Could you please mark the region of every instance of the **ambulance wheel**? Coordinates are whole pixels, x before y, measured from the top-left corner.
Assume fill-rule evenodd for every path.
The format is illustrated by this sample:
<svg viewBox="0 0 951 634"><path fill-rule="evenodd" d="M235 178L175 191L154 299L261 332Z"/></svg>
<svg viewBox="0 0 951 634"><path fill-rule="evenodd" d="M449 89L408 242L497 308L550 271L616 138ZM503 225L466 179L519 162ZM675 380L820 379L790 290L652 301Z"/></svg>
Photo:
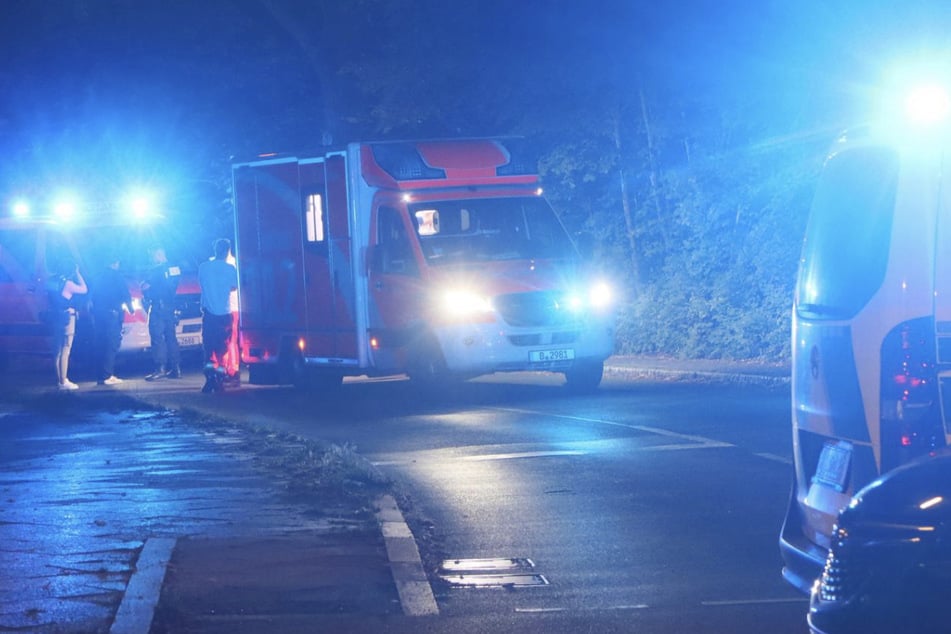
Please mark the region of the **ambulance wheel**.
<svg viewBox="0 0 951 634"><path fill-rule="evenodd" d="M603 362L584 361L586 362L576 362L571 369L565 372L566 385L569 390L576 393L586 393L595 391L600 384L603 376Z"/></svg>
<svg viewBox="0 0 951 634"><path fill-rule="evenodd" d="M343 377L342 373L331 371L323 371L315 369L308 369L305 375L304 381L307 388L319 391L327 391L337 389L342 385Z"/></svg>
<svg viewBox="0 0 951 634"><path fill-rule="evenodd" d="M298 356L296 362L292 363L290 373L294 387L300 390L315 391L327 391L339 388L342 384L343 376L340 372L325 371L312 367L308 367L300 356Z"/></svg>
<svg viewBox="0 0 951 634"><path fill-rule="evenodd" d="M451 383L447 367L439 345L434 336L429 336L419 343L412 353L407 370L410 380L419 387L425 389L437 389Z"/></svg>

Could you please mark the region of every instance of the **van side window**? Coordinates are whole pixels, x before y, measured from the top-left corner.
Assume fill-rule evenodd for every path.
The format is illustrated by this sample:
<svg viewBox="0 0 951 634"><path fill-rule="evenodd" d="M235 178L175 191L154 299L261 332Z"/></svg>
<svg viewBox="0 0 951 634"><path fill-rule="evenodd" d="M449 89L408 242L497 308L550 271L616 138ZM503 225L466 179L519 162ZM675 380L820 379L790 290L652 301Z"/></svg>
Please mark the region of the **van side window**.
<svg viewBox="0 0 951 634"><path fill-rule="evenodd" d="M800 315L816 319L848 319L860 311L880 287L886 273L897 188L899 164L897 155L891 150L883 148L863 148L838 154L828 161L817 189L804 241L797 290L797 309Z"/></svg>
<svg viewBox="0 0 951 634"><path fill-rule="evenodd" d="M324 242L326 238L326 222L324 205L322 192L308 193L305 197L305 212L306 240L311 243L318 242Z"/></svg>
<svg viewBox="0 0 951 634"><path fill-rule="evenodd" d="M388 207L380 207L378 211L377 236L377 247L380 251L379 260L382 272L395 274L418 275L418 270L411 243L400 213L395 209Z"/></svg>
<svg viewBox="0 0 951 634"><path fill-rule="evenodd" d="M328 253L328 223L326 199L323 189L305 191L303 196L304 224L304 237L305 245L311 250L322 256L327 257Z"/></svg>

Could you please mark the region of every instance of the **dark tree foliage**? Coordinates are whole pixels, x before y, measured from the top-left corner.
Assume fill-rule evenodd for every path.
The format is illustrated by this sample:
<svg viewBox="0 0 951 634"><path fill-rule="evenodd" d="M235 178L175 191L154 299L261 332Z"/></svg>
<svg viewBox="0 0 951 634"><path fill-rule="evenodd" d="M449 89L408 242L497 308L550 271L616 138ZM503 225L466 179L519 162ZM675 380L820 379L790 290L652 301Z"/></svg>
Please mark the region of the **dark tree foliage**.
<svg viewBox="0 0 951 634"><path fill-rule="evenodd" d="M268 151L301 151L358 140L522 135L535 146L547 195L576 239L589 246L598 265L615 279L619 292L619 351L683 356L781 359L788 355L788 316L800 242L813 183L827 145L839 129L819 122L804 79L740 51L719 70L709 61L716 45L754 47L766 44L712 37L714 29L750 12L726 13L718 3L687 3L661 13L652 3L551 0L347 0L63 0L56 11L37 11L39 0L6 0L0 14L7 62L0 72L0 147L19 160L6 169L5 184L35 179L38 171L88 181L134 173L177 184L177 206L203 221L208 234L229 233L230 162ZM756 32L737 29L752 41ZM18 34L29 23L30 38Z"/></svg>

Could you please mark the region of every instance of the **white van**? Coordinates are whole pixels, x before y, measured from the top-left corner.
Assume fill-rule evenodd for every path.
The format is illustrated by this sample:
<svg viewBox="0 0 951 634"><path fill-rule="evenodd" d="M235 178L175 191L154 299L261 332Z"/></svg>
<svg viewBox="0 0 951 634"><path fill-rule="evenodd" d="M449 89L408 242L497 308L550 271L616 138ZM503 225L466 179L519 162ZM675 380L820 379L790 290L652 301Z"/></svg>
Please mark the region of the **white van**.
<svg viewBox="0 0 951 634"><path fill-rule="evenodd" d="M942 145L912 136L885 138L865 129L842 138L827 159L817 189L804 242L792 318L792 417L795 478L780 541L786 579L806 593L825 564L835 519L856 491L889 469L948 444L951 439L951 179L951 167L945 159Z"/></svg>

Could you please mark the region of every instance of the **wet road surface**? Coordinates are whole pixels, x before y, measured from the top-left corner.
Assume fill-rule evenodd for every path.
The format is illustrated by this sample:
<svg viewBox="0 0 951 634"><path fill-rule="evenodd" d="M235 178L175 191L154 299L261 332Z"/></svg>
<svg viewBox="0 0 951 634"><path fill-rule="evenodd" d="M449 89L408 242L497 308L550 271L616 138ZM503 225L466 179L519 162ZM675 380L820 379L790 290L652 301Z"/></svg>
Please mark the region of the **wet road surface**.
<svg viewBox="0 0 951 634"><path fill-rule="evenodd" d="M322 610L379 613L391 591L389 578L374 579L370 570L386 570L385 556L375 527L360 520L335 517L336 509L322 509L290 500L278 481L262 474L239 432L218 426L205 428L169 412L123 409L101 412L84 409L72 395L51 394L39 414L5 407L0 416L0 631L59 632L107 632L146 539L168 536L209 553L227 553L237 539L247 540L243 552L262 540L276 550L280 541L306 541L310 548L331 544L344 531L353 550L361 543L370 561L359 588L377 582L371 597L348 597L349 605L324 605ZM179 575L183 583L194 583L185 573ZM310 613L322 612L311 604Z"/></svg>

